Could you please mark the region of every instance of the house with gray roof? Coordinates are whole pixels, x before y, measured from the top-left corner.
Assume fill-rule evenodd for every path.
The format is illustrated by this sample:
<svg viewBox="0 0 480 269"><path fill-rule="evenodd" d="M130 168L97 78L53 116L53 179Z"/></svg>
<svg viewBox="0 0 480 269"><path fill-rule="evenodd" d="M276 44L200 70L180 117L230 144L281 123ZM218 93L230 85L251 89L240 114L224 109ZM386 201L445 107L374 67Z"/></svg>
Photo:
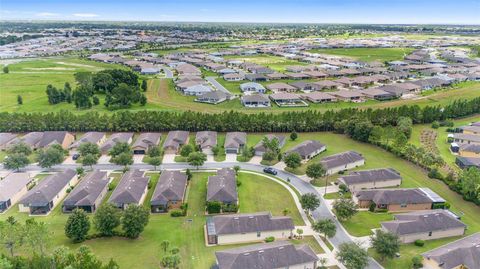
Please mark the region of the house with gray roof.
<svg viewBox="0 0 480 269"><path fill-rule="evenodd" d="M331 175L343 171L361 166L365 164L365 160L361 154L354 151L348 151L329 156L323 158L320 162L326 170L326 175Z"/></svg>
<svg viewBox="0 0 480 269"><path fill-rule="evenodd" d="M141 133L133 144L132 149L134 154L146 154L149 149L153 147L157 147L160 143L161 135L160 133Z"/></svg>
<svg viewBox="0 0 480 269"><path fill-rule="evenodd" d="M277 242L257 244L219 251L215 252L217 265L218 269L235 269L258 268L272 269L277 268L291 268L316 269L319 258L307 244L295 245L287 241L277 241Z"/></svg>
<svg viewBox="0 0 480 269"><path fill-rule="evenodd" d="M244 106L250 108L264 108L272 106L270 100L266 95L262 94L253 94L251 95L245 95L241 97L241 101Z"/></svg>
<svg viewBox="0 0 480 269"><path fill-rule="evenodd" d="M467 133L457 133L453 134L453 142L461 144L480 144L480 135L471 134Z"/></svg>
<svg viewBox="0 0 480 269"><path fill-rule="evenodd" d="M186 174L179 171L172 171L166 170L162 172L158 181L151 199L151 212L154 213L167 212L171 209L179 209L182 205L184 201L185 197L188 180Z"/></svg>
<svg viewBox="0 0 480 269"><path fill-rule="evenodd" d="M480 233L476 233L429 251L422 254L424 258L423 263L425 269L449 269L466 268L470 269L475 268L480 268Z"/></svg>
<svg viewBox="0 0 480 269"><path fill-rule="evenodd" d="M123 175L119 183L109 198L108 202L112 204L116 207L122 209L126 209L128 205L133 204L141 205L143 203L148 191L148 185L150 178L145 176L145 172L135 169L127 172Z"/></svg>
<svg viewBox="0 0 480 269"><path fill-rule="evenodd" d="M67 190L74 186L78 182L78 177L75 171L71 169L67 169L67 170L48 176L42 180L34 187L23 196L19 202L19 212L28 212L32 215L45 215L51 212L57 205L67 194Z"/></svg>
<svg viewBox="0 0 480 269"><path fill-rule="evenodd" d="M397 187L401 185L402 179L399 172L398 172L392 168L382 168L380 169L376 169L360 171L356 171L344 176L340 177L337 181L341 184L345 184L352 193L358 190L367 189L383 188L392 187Z"/></svg>
<svg viewBox="0 0 480 269"><path fill-rule="evenodd" d="M106 136L105 132L86 132L81 138L77 140L69 146L70 151L71 150L76 150L82 144L86 143L90 143L95 144L99 146L106 141Z"/></svg>
<svg viewBox="0 0 480 269"><path fill-rule="evenodd" d="M428 210L440 207L445 204L445 200L437 194L428 188L403 188L401 189L385 189L361 190L354 193L353 198L360 208L368 208L373 205L375 209L386 210L394 212Z"/></svg>
<svg viewBox="0 0 480 269"><path fill-rule="evenodd" d="M38 145L39 148L46 148L54 144L59 144L64 149L68 149L69 146L73 143L75 139L74 135L68 132L64 131L47 131L45 132L44 132L42 137L39 142Z"/></svg>
<svg viewBox="0 0 480 269"><path fill-rule="evenodd" d="M75 209L83 209L85 212L92 213L99 207L103 199L108 191L108 186L110 181L107 176L107 172L103 171L96 170L91 172L84 176L84 177L80 182L67 196L63 202L63 212L67 213L71 212Z"/></svg>
<svg viewBox="0 0 480 269"><path fill-rule="evenodd" d="M216 175L208 177L207 190L207 202L214 201L218 201L224 204L238 204L238 196L236 180L236 175L234 170L230 168L223 168L218 170Z"/></svg>
<svg viewBox="0 0 480 269"><path fill-rule="evenodd" d="M100 148L100 151L104 154L108 153L112 147L113 148L117 143L126 143L131 144L133 137L133 133L114 133L104 142Z"/></svg>
<svg viewBox="0 0 480 269"><path fill-rule="evenodd" d="M246 145L247 138L247 134L244 132L229 132L226 134L224 146L225 150L225 153L229 154L238 154Z"/></svg>
<svg viewBox="0 0 480 269"><path fill-rule="evenodd" d="M187 131L170 131L167 136L163 145L164 152L168 154L174 154L178 153L181 147L189 142L189 132Z"/></svg>
<svg viewBox="0 0 480 269"><path fill-rule="evenodd" d="M465 233L466 225L458 219L458 217L448 210L440 209L435 210L411 212L407 213L399 214L394 215L394 220L381 223L382 229L397 235L402 243L411 243L417 240L430 240L456 236L461 236Z"/></svg>
<svg viewBox="0 0 480 269"><path fill-rule="evenodd" d="M231 97L224 92L219 90L216 91L214 91L206 92L197 96L198 97L194 100L197 102L212 104L218 104L223 102L230 98Z"/></svg>
<svg viewBox="0 0 480 269"><path fill-rule="evenodd" d="M190 86L184 89L183 92L186 95L191 95L198 96L208 92L212 92L214 90L210 86L202 84L200 84L196 85Z"/></svg>
<svg viewBox="0 0 480 269"><path fill-rule="evenodd" d="M23 143L30 147L33 150L37 149L39 143L43 136L43 132L31 132L21 137L17 137L8 142L5 146L5 148L9 148L13 145L20 143Z"/></svg>
<svg viewBox="0 0 480 269"><path fill-rule="evenodd" d="M213 154L212 150L217 144L217 132L213 131L201 131L196 133L195 142L196 145L201 149L203 153L208 154Z"/></svg>
<svg viewBox="0 0 480 269"><path fill-rule="evenodd" d="M27 173L10 173L4 178L0 180L0 214L4 212L9 209L12 205L16 204L22 196L23 197L27 193L28 189L28 185L32 182L33 178Z"/></svg>
<svg viewBox="0 0 480 269"><path fill-rule="evenodd" d="M320 92L316 91L318 92L312 92L300 94L300 98L307 100L313 103L321 103L336 102L337 100L338 99L334 96L330 94L324 92Z"/></svg>
<svg viewBox="0 0 480 269"><path fill-rule="evenodd" d="M461 144L458 151L459 155L463 157L480 157L480 144Z"/></svg>
<svg viewBox="0 0 480 269"><path fill-rule="evenodd" d="M12 133L0 133L0 150L4 150L8 144L8 142L9 142L16 138L17 135Z"/></svg>
<svg viewBox="0 0 480 269"><path fill-rule="evenodd" d="M256 213L251 213L228 215L220 215L207 218L206 228L207 234L208 244L216 244L220 245L227 244L235 244L251 242L260 242L269 237L273 237L277 240L281 239L286 240L292 235L292 232L295 227L291 218L286 216L273 217L270 212L260 212Z"/></svg>
<svg viewBox="0 0 480 269"><path fill-rule="evenodd" d="M268 134L264 136L270 141L274 140L272 139L277 139L279 149L281 149L285 144L286 140L286 136L281 134ZM267 150L263 143L263 139L257 143L254 147L256 157L257 156L263 156L264 153L268 151Z"/></svg>
<svg viewBox="0 0 480 269"><path fill-rule="evenodd" d="M285 152L285 155L295 152L299 154L303 161L307 161L313 158L322 152L326 150L326 145L318 141L314 140L307 140L293 147L289 150Z"/></svg>
<svg viewBox="0 0 480 269"><path fill-rule="evenodd" d="M253 92L260 93L262 94L266 92L266 90L264 86L258 83L252 82L246 82L248 83L244 83L240 84L240 88L242 92Z"/></svg>

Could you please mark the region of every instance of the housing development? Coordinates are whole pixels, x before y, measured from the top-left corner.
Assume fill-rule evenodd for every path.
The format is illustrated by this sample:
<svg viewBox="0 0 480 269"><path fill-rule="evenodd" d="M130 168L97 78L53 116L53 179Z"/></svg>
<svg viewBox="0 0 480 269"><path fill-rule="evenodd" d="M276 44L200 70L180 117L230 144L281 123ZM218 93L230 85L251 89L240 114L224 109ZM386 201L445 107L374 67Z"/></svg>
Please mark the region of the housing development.
<svg viewBox="0 0 480 269"><path fill-rule="evenodd" d="M480 28L473 20L471 24L340 24L292 23L249 23L197 22L199 18L171 23L168 14L156 14L169 22L124 19L96 21L97 13L71 13L81 21L61 17L62 12L20 13L18 21L0 6L7 19L0 23L0 269L46 268L103 269L127 268L272 269L280 268L327 269L435 269L480 268ZM115 10L125 10L127 3L103 3ZM200 3L206 7L194 14L211 13L210 4ZM318 12L323 3L303 3ZM39 16L53 20L26 20L21 16ZM197 3L191 3L184 8L184 17Z"/></svg>

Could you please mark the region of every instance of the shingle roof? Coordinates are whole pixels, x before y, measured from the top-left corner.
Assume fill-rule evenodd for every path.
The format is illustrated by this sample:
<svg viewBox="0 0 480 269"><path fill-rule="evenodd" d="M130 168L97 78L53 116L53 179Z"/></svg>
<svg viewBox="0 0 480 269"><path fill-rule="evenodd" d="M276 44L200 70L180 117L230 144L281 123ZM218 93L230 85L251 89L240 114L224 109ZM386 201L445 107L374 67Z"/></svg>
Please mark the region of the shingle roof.
<svg viewBox="0 0 480 269"><path fill-rule="evenodd" d="M151 205L166 205L170 201L179 201L183 200L187 183L187 175L178 171L163 171L161 174L156 186L155 190L151 199Z"/></svg>
<svg viewBox="0 0 480 269"><path fill-rule="evenodd" d="M38 144L38 147L43 148L41 147L46 147L56 143L57 144L62 144L68 132L64 131L47 131L45 132L44 132L42 137Z"/></svg>
<svg viewBox="0 0 480 269"><path fill-rule="evenodd" d="M71 149L74 148L78 148L81 144L86 143L92 143L96 144L105 136L105 132L87 132L78 140L73 143L72 144L69 148Z"/></svg>
<svg viewBox="0 0 480 269"><path fill-rule="evenodd" d="M149 177L144 177L144 172L137 170L132 170L125 173L122 177L120 182L115 189L111 195L108 201L115 204L119 205L130 204L136 204L140 203L141 198L144 192L147 187L149 181Z"/></svg>
<svg viewBox="0 0 480 269"><path fill-rule="evenodd" d="M476 153L480 153L480 145L474 144L464 144L460 146L460 150L463 151L473 152Z"/></svg>
<svg viewBox="0 0 480 269"><path fill-rule="evenodd" d="M133 136L133 133L114 133L106 140L100 148L100 149L102 152L106 152L110 150L115 144L120 143L125 143L129 141Z"/></svg>
<svg viewBox="0 0 480 269"><path fill-rule="evenodd" d="M221 215L212 217L206 221L213 225L213 229L209 235L242 234L247 233L268 231L285 230L294 230L294 225L292 219L286 216L276 217L272 217L271 212L260 212L256 213L252 213L228 215Z"/></svg>
<svg viewBox="0 0 480 269"><path fill-rule="evenodd" d="M353 172L348 175L341 177L342 180L346 185L355 184L372 182L387 181L397 179L401 179L400 174L395 170L391 168L383 168L381 169L375 169L371 170L357 171Z"/></svg>
<svg viewBox="0 0 480 269"><path fill-rule="evenodd" d="M244 132L228 132L226 135L224 146L224 148L240 148L241 145L245 145L246 144L247 134Z"/></svg>
<svg viewBox="0 0 480 269"><path fill-rule="evenodd" d="M395 215L395 220L381 223L384 228L391 232L401 236L403 235L429 232L434 231L442 231L464 227L465 229L466 225L457 219L452 213L447 210L438 209L440 210L436 210L415 212Z"/></svg>
<svg viewBox="0 0 480 269"><path fill-rule="evenodd" d="M196 133L196 138L195 140L197 145L201 145L200 146L202 149L210 147L213 147L217 145L217 132L211 131L201 131Z"/></svg>
<svg viewBox="0 0 480 269"><path fill-rule="evenodd" d="M105 189L109 183L109 178L108 180L106 171L93 171L87 174L66 198L63 204L70 206L88 206L93 205L100 195Z"/></svg>
<svg viewBox="0 0 480 269"><path fill-rule="evenodd" d="M36 147L43 136L43 132L30 132L22 137L18 137L8 142L9 145L13 145L19 143L24 143L31 147Z"/></svg>
<svg viewBox="0 0 480 269"><path fill-rule="evenodd" d="M0 146L1 146L9 142L15 138L16 136L15 134L11 133L0 133Z"/></svg>
<svg viewBox="0 0 480 269"><path fill-rule="evenodd" d="M366 190L358 191L356 194L359 200L370 200L378 204L411 204L432 203L437 201L421 188L413 188L411 189L386 189Z"/></svg>
<svg viewBox="0 0 480 269"><path fill-rule="evenodd" d="M285 141L286 138L285 135L269 134L265 135L265 137L270 141L275 138L277 138L278 142L279 142L279 146L283 145ZM254 149L257 151L266 151L266 149L263 144L263 140L260 140L254 147Z"/></svg>
<svg viewBox="0 0 480 269"><path fill-rule="evenodd" d="M218 170L217 175L213 176L209 176L207 190L207 201L217 201L230 203L238 201L238 196L236 183L236 179L235 170L228 168L225 168Z"/></svg>
<svg viewBox="0 0 480 269"><path fill-rule="evenodd" d="M139 148L147 150L151 147L154 147L158 145L160 141L161 135L160 133L143 133L139 135L139 136L133 144L131 148L135 149Z"/></svg>
<svg viewBox="0 0 480 269"><path fill-rule="evenodd" d="M258 268L264 269L285 268L291 266L318 261L318 257L308 245L298 245L296 246L287 241L278 241L276 242L251 245L227 250L219 251L215 253L217 260L219 269L235 269Z"/></svg>
<svg viewBox="0 0 480 269"><path fill-rule="evenodd" d="M187 131L170 131L168 134L163 146L165 148L172 147L170 148L178 149L180 146L181 145L185 144L188 139L189 136L189 132Z"/></svg>
<svg viewBox="0 0 480 269"><path fill-rule="evenodd" d="M312 140L307 140L295 146L286 152L288 153L292 152L296 152L301 155L300 156L304 157L313 153L317 151L326 146L326 145L319 142L320 141Z"/></svg>
<svg viewBox="0 0 480 269"><path fill-rule="evenodd" d="M6 176L3 180L0 180L0 201L6 201L10 199L14 196L20 191L28 184L32 181L32 180L31 176L27 173L10 173L10 174Z"/></svg>
<svg viewBox="0 0 480 269"><path fill-rule="evenodd" d="M364 159L362 155L354 151L347 151L341 153L325 157L320 162L324 167L324 168L328 169L341 166L359 161Z"/></svg>

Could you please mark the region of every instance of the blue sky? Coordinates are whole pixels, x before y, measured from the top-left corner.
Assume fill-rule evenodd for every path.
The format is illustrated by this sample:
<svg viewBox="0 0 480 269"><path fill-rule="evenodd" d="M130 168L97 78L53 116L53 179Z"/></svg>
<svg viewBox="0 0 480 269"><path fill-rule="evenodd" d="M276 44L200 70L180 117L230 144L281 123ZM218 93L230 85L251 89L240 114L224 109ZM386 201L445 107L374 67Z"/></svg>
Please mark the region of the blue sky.
<svg viewBox="0 0 480 269"><path fill-rule="evenodd" d="M11 19L34 20L94 20L129 21L193 21L216 22L280 22L303 23L398 23L411 24L422 23L445 24L480 24L480 0L309 0L277 0L273 1L249 0L236 1L232 0L208 0L204 1L186 0L75 0L0 0L0 19L5 20Z"/></svg>

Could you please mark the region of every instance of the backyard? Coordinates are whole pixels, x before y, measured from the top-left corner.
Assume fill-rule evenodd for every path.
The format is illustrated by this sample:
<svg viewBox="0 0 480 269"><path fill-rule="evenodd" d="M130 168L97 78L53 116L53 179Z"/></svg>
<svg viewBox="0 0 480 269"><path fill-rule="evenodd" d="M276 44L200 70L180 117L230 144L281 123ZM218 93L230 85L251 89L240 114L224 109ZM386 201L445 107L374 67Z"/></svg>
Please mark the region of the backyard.
<svg viewBox="0 0 480 269"><path fill-rule="evenodd" d="M332 55L350 57L356 60L368 62L375 61L383 62L388 61L403 60L404 57L414 50L410 48L340 48L338 49L318 49L310 50L309 52L313 53L328 54Z"/></svg>

